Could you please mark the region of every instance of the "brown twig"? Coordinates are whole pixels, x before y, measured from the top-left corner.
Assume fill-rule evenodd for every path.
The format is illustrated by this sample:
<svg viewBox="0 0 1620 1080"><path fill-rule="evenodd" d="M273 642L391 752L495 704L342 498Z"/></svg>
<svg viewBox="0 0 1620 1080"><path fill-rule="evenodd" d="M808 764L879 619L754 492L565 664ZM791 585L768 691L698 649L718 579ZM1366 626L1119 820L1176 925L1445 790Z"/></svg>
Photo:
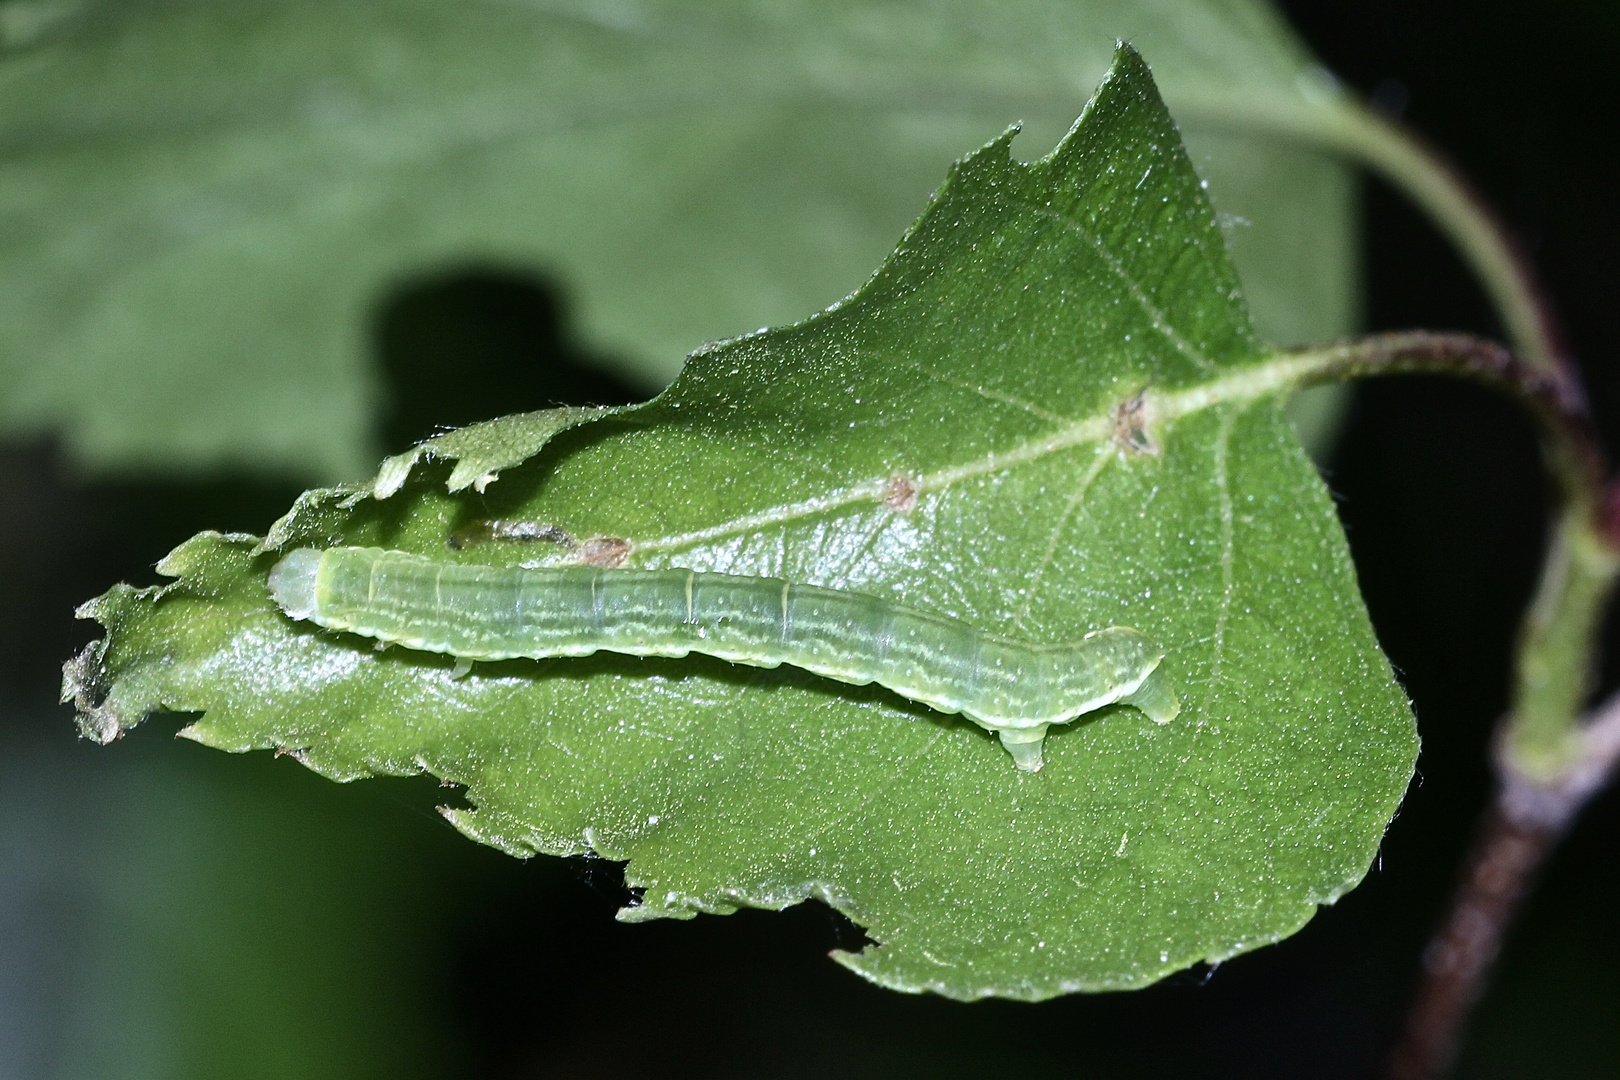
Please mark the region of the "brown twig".
<svg viewBox="0 0 1620 1080"><path fill-rule="evenodd" d="M1329 345L1297 350L1322 359L1309 381L1324 382L1397 374L1446 374L1483 383L1508 393L1529 411L1535 421L1548 466L1566 503L1578 503L1601 515L1601 501L1596 495L1608 470L1581 385L1562 365L1532 364L1499 344L1470 334L1408 331L1369 335Z"/></svg>
<svg viewBox="0 0 1620 1080"><path fill-rule="evenodd" d="M1424 952L1420 984L1386 1074L1389 1080L1433 1080L1446 1074L1456 1057L1469 1013L1482 996L1505 935L1546 860L1585 805L1612 780L1620 754L1620 694L1608 700L1579 732L1584 749L1575 766L1552 783L1522 775L1499 739L1496 761L1500 784L1445 921Z"/></svg>
<svg viewBox="0 0 1620 1080"><path fill-rule="evenodd" d="M1403 373L1449 374L1490 384L1514 397L1535 419L1546 467L1556 486L1558 509L1542 581L1520 635L1513 709L1498 731L1494 755L1498 789L1469 858L1446 919L1424 953L1420 985L1386 1075L1393 1080L1436 1080L1447 1072L1459 1047L1469 1012L1483 994L1504 935L1534 883L1537 872L1590 798L1610 781L1620 755L1620 694L1582 723L1578 719L1588 691L1593 643L1620 566L1620 483L1605 486L1608 467L1573 369L1562 363L1528 363L1496 344L1466 335L1412 332L1374 335L1298 352L1309 364L1308 382Z"/></svg>
<svg viewBox="0 0 1620 1080"><path fill-rule="evenodd" d="M1612 481L1586 410L1579 371L1568 355L1553 308L1521 246L1457 168L1414 133L1346 95L1281 126L1344 150L1382 174L1424 209L1457 246L1486 288L1522 361L1496 346L1451 335L1378 335L1383 341L1348 342L1339 377L1413 371L1443 371L1490 382L1510 392L1535 415L1545 462L1560 497L1545 570L1519 640L1513 708L1497 734L1495 760L1498 787L1445 922L1425 952L1421 985L1387 1074L1402 1080L1430 1080L1444 1075L1455 1055L1468 1013L1482 994L1503 937L1541 866L1588 800L1611 780L1620 751L1620 696L1610 700L1584 725L1576 721L1588 694L1594 642L1620 567L1620 480Z"/></svg>

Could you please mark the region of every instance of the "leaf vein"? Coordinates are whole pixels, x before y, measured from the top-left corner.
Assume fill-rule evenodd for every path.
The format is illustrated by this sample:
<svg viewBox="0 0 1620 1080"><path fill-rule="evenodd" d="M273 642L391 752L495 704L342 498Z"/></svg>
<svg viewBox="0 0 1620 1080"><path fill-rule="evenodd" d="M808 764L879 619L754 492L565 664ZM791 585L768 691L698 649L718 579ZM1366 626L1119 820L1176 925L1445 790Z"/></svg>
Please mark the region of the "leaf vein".
<svg viewBox="0 0 1620 1080"><path fill-rule="evenodd" d="M1014 200L1016 204L1024 207L1037 215L1054 221L1074 232L1091 245L1111 271L1116 275L1149 319L1151 325L1180 353L1205 372L1215 370L1214 363L1175 329L1161 308L1154 303L1142 286L1100 237L1077 222L1046 207L1020 200Z"/></svg>
<svg viewBox="0 0 1620 1080"><path fill-rule="evenodd" d="M1163 787L1165 795L1159 799L1148 830L1157 828L1167 806L1174 805L1172 793L1182 790L1181 777L1194 756L1194 750L1206 727L1220 677L1226 633L1234 589L1234 559L1235 537L1229 473L1229 445L1233 427L1248 403L1241 403L1221 417L1213 450L1215 462L1215 478L1221 534L1221 550L1220 563L1222 579L1221 597L1212 638L1212 659L1207 683L1196 721L1183 752L1178 756L1173 770Z"/></svg>
<svg viewBox="0 0 1620 1080"><path fill-rule="evenodd" d="M1014 407L1044 421L1067 426L1076 422L1074 418L1049 410L1017 396L949 375L919 361L891 353L879 352L886 360L908 366L940 383L968 391L989 401Z"/></svg>
<svg viewBox="0 0 1620 1080"><path fill-rule="evenodd" d="M1097 449L1093 461L1082 477L1077 489L1071 496L1053 528L1043 557L1033 574L1022 605L1010 623L1010 628L1016 630L1028 615L1043 583L1044 576L1053 561L1060 542L1074 515L1084 503L1086 495L1094 481L1111 461L1118 457L1105 444Z"/></svg>
<svg viewBox="0 0 1620 1080"><path fill-rule="evenodd" d="M1310 356L1274 355L1259 363L1228 373L1221 378L1174 392L1142 391L1145 410L1158 422L1168 422L1226 403L1246 403L1270 395L1289 392L1314 373L1318 361ZM702 544L836 511L851 504L883 502L889 492L889 475L885 473L819 496L742 515L701 529L633 541L634 550L641 554L683 550ZM1115 434L1115 409L1111 406L1099 414L1072 421L1052 432L1014 445L1003 451L991 450L973 460L920 475L913 480L918 497L943 491L957 484L1034 462L1071 447L1110 440Z"/></svg>

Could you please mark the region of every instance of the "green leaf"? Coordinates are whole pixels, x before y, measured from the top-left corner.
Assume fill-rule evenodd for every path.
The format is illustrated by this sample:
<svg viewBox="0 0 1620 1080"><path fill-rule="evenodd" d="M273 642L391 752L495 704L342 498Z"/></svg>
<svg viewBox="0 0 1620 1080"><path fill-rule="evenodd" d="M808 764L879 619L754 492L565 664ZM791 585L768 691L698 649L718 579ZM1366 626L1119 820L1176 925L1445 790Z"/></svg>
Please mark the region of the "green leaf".
<svg viewBox="0 0 1620 1080"><path fill-rule="evenodd" d="M503 418L451 431L426 440L407 451L386 460L372 486L372 494L381 500L397 492L419 462L436 459L456 462L446 486L453 493L473 485L480 492L497 477L500 471L517 465L539 453L555 435L570 428L621 411L610 407L564 407Z"/></svg>
<svg viewBox="0 0 1620 1080"><path fill-rule="evenodd" d="M204 713L182 733L219 749L283 748L334 779L426 771L465 787L468 805L446 813L464 833L515 854L592 852L628 862L627 882L644 891L629 920L789 905L816 896L852 916L879 945L838 959L883 986L975 999L1133 987L1285 937L1361 879L1410 776L1417 746L1411 713L1373 639L1332 503L1282 415L1299 370L1257 342L1211 209L1140 57L1127 47L1080 121L1051 157L1025 166L1009 156L1010 133L963 160L894 254L860 292L804 322L704 348L658 400L561 430L537 456L476 489L449 490L444 464L419 464L387 499L369 487L310 492L272 533L279 546L366 544L493 564L572 558L570 545L498 543L451 551L449 534L481 519L534 521L628 545L629 565L763 574L895 598L1036 641L1069 641L1103 625L1132 624L1162 644L1185 711L1162 729L1131 708L1111 708L1048 735L1044 772L1021 774L987 732L878 690L833 684L800 671L621 657L485 664L458 680L449 657L393 649L291 623L266 597L265 575L278 556L249 537L198 535L159 566L175 583L147 591L120 586L85 608L110 631L67 672L87 733L106 740L156 708ZM467 430L449 456L506 463L507 422ZM513 417L519 443L546 421Z"/></svg>
<svg viewBox="0 0 1620 1080"><path fill-rule="evenodd" d="M1316 109L1314 66L1292 37L1258 0L959 3L598 3L416 0L0 0L0 431L59 431L78 460L98 468L194 470L228 463L328 480L360 478L376 458L373 410L385 393L369 360L368 321L379 299L406 278L471 264L539 271L561 281L592 351L619 357L623 376L654 391L699 343L798 318L850 292L883 257L953 156L1023 119L1029 157L1049 148L1107 66L1115 37L1138 39L1195 118L1195 160L1213 183L1264 331L1275 342L1317 341L1353 330L1355 257L1348 169L1274 135L1253 135L1254 118Z"/></svg>

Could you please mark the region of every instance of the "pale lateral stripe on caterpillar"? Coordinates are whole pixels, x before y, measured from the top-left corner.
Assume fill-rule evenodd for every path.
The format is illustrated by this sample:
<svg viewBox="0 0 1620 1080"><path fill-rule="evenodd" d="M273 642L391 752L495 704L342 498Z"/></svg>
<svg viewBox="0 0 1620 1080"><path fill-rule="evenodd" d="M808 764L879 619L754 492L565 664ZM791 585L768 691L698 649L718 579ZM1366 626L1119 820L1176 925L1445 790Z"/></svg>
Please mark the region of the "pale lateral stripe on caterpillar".
<svg viewBox="0 0 1620 1080"><path fill-rule="evenodd" d="M1046 729L1112 703L1132 704L1163 725L1180 711L1175 692L1158 668L1163 653L1149 638L1128 627L1109 627L1067 644L1037 645L980 631L963 620L929 613L864 594L758 577L671 570L607 569L583 566L531 569L443 563L405 552L375 548L295 549L274 566L268 581L274 600L290 617L404 646L470 660L585 656L603 650L640 656L683 657L694 652L765 669L787 664L852 685L876 682L908 699L964 716L998 735L1020 769L1038 771Z"/></svg>

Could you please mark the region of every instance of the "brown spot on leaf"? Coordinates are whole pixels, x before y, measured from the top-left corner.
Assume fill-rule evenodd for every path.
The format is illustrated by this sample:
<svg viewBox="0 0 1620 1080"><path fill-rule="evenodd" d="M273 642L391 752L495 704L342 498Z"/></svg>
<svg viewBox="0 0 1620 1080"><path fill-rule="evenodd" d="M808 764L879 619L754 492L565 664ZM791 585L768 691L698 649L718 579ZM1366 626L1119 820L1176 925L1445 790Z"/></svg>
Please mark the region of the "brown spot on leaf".
<svg viewBox="0 0 1620 1080"><path fill-rule="evenodd" d="M1161 450L1149 431L1149 419L1145 389L1132 397L1117 404L1113 411L1114 430L1113 435L1114 441L1129 453L1152 456L1157 456Z"/></svg>
<svg viewBox="0 0 1620 1080"><path fill-rule="evenodd" d="M897 471L890 476L885 492L884 504L899 513L904 514L910 513L915 507L917 499L917 488L912 479L902 472Z"/></svg>
<svg viewBox="0 0 1620 1080"><path fill-rule="evenodd" d="M603 568L617 568L624 565L632 549L631 543L626 539L614 537L594 537L583 542L576 551L577 561L585 565Z"/></svg>

